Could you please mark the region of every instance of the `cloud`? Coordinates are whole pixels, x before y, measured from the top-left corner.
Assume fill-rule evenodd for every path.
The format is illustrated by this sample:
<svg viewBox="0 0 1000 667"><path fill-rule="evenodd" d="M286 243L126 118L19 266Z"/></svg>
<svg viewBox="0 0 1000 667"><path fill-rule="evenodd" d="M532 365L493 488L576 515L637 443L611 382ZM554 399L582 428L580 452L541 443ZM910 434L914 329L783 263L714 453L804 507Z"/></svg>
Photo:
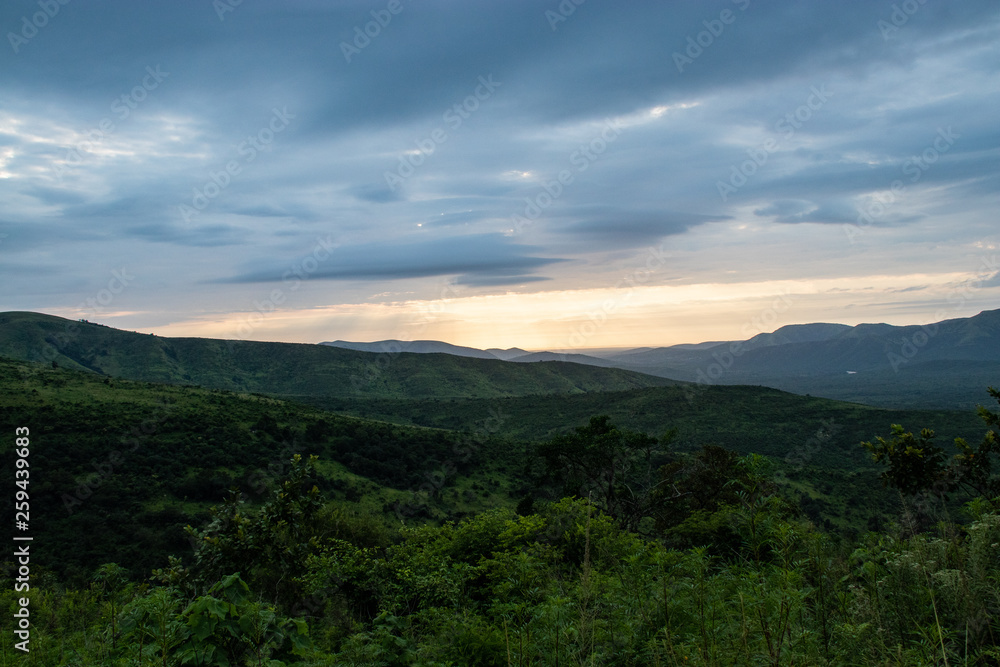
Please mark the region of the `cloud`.
<svg viewBox="0 0 1000 667"><path fill-rule="evenodd" d="M779 200L764 208L754 210L755 215L763 217L772 217L776 222L785 223L822 223L826 224L843 223L855 223L858 217L858 209L849 203L841 201L825 202L814 204L810 202L794 200Z"/></svg>
<svg viewBox="0 0 1000 667"><path fill-rule="evenodd" d="M246 243L248 235L245 229L231 225L215 224L193 226L188 228L169 223L148 223L129 226L123 230L124 234L140 240L156 243L168 243L182 246L201 247L235 246Z"/></svg>
<svg viewBox="0 0 1000 667"><path fill-rule="evenodd" d="M316 270L309 274L309 279L348 280L379 279L393 280L424 277L458 275L462 284L491 285L510 284L542 279L538 277L531 278L528 272L567 260L532 256L533 247L512 243L500 233L403 242L381 243L369 243L336 248L328 258L318 263ZM280 264L271 261L261 261L271 266L253 266L235 276L217 281L223 283L250 283L280 281L292 262Z"/></svg>
<svg viewBox="0 0 1000 667"><path fill-rule="evenodd" d="M631 245L649 243L665 236L680 234L698 225L731 219L730 216L707 215L667 211L659 212L647 211L618 210L609 208L594 207L590 208L574 208L561 213L560 217L573 220L559 227L559 232L596 240L604 243L608 242Z"/></svg>
<svg viewBox="0 0 1000 667"><path fill-rule="evenodd" d="M467 274L458 277L455 282L457 284L472 287L489 287L521 285L552 280L551 278L542 276L518 275L499 275L493 276L482 274L471 275Z"/></svg>
<svg viewBox="0 0 1000 667"><path fill-rule="evenodd" d="M512 0L498 3L410 2L348 59L342 50L372 18L370 2L240 3L220 21L212 4L111 2L68 4L17 51L0 48L0 194L3 261L20 265L64 263L63 277L11 275L11 290L56 293L69 281L101 283L93 258L144 266L148 291L130 290L146 313L174 304L216 312L243 297L238 285L275 281L327 234L342 244L312 277L339 281L345 299L401 289L400 281L438 275L485 292L569 290L594 282L614 284L628 251L661 242L671 250L671 274L684 283L710 282L722 275L778 276L848 275L871 260L863 252L876 237L888 248L936 247L928 271L963 271L970 243L995 240L996 193L1000 187L1000 132L994 116L1000 102L1000 22L994 0L921 4L900 28L883 37L878 21L891 21L892 6L854 0L837 3L671 2L585 3L555 25L546 13L559 3ZM855 244L835 232L899 180L906 188ZM510 221L566 170L574 177L530 225L509 238ZM767 144L775 148L736 191L723 201L717 186ZM0 3L0 25L16 26L39 10L36 0ZM216 186L220 190L186 223L177 206ZM622 132L581 165L580 158L610 121ZM907 271L914 258L902 251L879 261L885 272ZM286 130L275 134L267 125L277 107L294 115ZM718 35L702 35L725 9L735 17ZM384 177L407 162L415 168L393 188ZM681 69L674 58L700 39L704 44ZM72 290L48 303L67 308L80 302ZM481 76L499 83L488 95L477 94ZM830 92L828 101L808 106L815 87ZM940 130L958 135L940 152ZM147 68L168 73L151 86Z"/></svg>
<svg viewBox="0 0 1000 667"><path fill-rule="evenodd" d="M351 195L362 201L374 203L386 203L403 201L405 199L400 192L395 191L384 185L376 185L368 184L351 188L348 190Z"/></svg>

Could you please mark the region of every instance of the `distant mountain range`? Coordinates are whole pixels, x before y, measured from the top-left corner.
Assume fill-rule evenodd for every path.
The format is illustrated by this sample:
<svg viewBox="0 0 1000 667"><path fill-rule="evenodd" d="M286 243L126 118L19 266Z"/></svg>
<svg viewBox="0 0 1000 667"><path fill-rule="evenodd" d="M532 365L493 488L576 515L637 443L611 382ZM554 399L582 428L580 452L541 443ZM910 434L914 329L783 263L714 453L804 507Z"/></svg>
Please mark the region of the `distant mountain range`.
<svg viewBox="0 0 1000 667"><path fill-rule="evenodd" d="M671 380L634 371L552 361L535 364L512 364L496 358L473 358L451 354L419 354L391 349L364 351L323 345L192 338L170 338L132 332L30 312L0 312L0 356L22 361L55 362L58 366L132 380L185 384L236 391L264 393L310 402L332 397L429 399L480 398L614 391L678 384Z"/></svg>
<svg viewBox="0 0 1000 667"><path fill-rule="evenodd" d="M792 325L742 341L728 342L702 347L677 346L622 353L609 358L617 367L704 384L759 384L793 392L892 407L951 407L967 409L984 400L986 386L1000 386L1000 310L990 310L969 318L958 318L925 325L895 326L884 324L863 324L852 327L838 324Z"/></svg>
<svg viewBox="0 0 1000 667"><path fill-rule="evenodd" d="M391 339L369 343L344 341L340 340L321 343L322 345L367 352L396 354L401 352L416 353L440 353L472 358L510 360L529 354L528 352L519 348L510 348L505 350L494 348L484 350L450 344L445 342L429 340L403 341Z"/></svg>
<svg viewBox="0 0 1000 667"><path fill-rule="evenodd" d="M485 350L453 345L445 342L429 340L405 341L392 339L369 343L344 341L340 340L320 343L324 345L367 352L384 353L395 353L402 352L427 354L432 353L441 353L464 357L484 359L495 359L525 363L545 361L569 362L602 367L616 367L615 363L597 356L578 354L569 354L544 351L532 353L517 347L507 349L491 348Z"/></svg>
<svg viewBox="0 0 1000 667"><path fill-rule="evenodd" d="M307 400L317 397L478 398L617 391L681 383L762 385L791 392L897 408L970 408L984 401L986 386L1000 386L1000 309L926 325L863 324L855 326L826 323L791 325L741 341L716 341L665 347L584 353L531 352L518 348L482 350L435 341L326 342L320 345L158 337L35 313L17 312L0 313L0 355L18 360L53 361L68 367L137 380L195 384L214 388L275 394Z"/></svg>
<svg viewBox="0 0 1000 667"><path fill-rule="evenodd" d="M715 380L720 368L728 375L774 377L869 373L889 370L894 371L939 360L1000 362L1000 310L993 310L968 318L954 319L926 325L896 326L885 324L863 324L852 327L838 324L813 324L784 326L772 333L760 334L746 341L725 342L695 349L679 346L625 353L610 357L617 365L644 368L647 373L654 369L660 374L671 372L686 379L701 381Z"/></svg>
<svg viewBox="0 0 1000 667"><path fill-rule="evenodd" d="M505 351L508 360L522 363L557 360L602 367L613 367L678 380L703 384L740 384L763 385L788 391L890 407L943 407L967 409L984 400L985 386L1000 386L1000 310L989 310L968 318L958 318L925 325L897 326L885 324L849 325L828 323L790 325L740 341L717 341L652 348L647 347L613 353L569 354L554 352L528 352L515 348ZM408 351L448 352L453 346L433 341L417 341ZM398 341L368 344L337 341L326 345L351 346L394 344L408 345ZM465 356L492 354L498 351L459 348Z"/></svg>

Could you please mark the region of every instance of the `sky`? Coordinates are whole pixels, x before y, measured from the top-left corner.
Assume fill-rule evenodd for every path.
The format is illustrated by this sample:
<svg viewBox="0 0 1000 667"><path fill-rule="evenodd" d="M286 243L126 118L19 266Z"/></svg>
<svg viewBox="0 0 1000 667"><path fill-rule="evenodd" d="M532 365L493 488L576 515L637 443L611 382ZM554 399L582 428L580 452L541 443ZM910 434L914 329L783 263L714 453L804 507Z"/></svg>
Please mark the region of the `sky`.
<svg viewBox="0 0 1000 667"><path fill-rule="evenodd" d="M300 342L434 339L476 347L576 350L743 339L788 324L814 322L920 324L1000 308L1000 8L994 0L617 2L593 0L320 2L5 0L0 13L0 310L30 310L161 335Z"/></svg>

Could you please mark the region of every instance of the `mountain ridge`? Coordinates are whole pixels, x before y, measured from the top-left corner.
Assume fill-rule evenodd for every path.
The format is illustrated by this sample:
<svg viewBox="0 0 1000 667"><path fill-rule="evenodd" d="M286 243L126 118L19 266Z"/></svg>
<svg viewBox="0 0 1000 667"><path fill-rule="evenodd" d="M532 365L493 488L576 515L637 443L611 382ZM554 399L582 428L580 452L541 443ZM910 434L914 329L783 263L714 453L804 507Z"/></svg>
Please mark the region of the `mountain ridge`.
<svg viewBox="0 0 1000 667"><path fill-rule="evenodd" d="M266 393L305 401L328 396L433 397L483 397L546 394L570 394L676 384L673 380L615 368L603 368L557 361L522 364L437 353L374 353L315 344L245 341L202 338L173 338L125 331L91 323L28 312L0 312L0 356L23 361L50 362L69 368L138 381L194 384L217 389Z"/></svg>
<svg viewBox="0 0 1000 667"><path fill-rule="evenodd" d="M772 332L760 333L744 341L710 341L658 347L642 347L610 354L588 353L532 352L511 360L522 362L558 359L597 366L620 368L681 381L705 384L758 384L788 391L890 407L907 407L915 399L921 407L973 408L983 385L1000 384L1000 309L983 311L971 317L952 318L928 324L894 325L883 323L862 323L854 326L827 322L785 325Z"/></svg>

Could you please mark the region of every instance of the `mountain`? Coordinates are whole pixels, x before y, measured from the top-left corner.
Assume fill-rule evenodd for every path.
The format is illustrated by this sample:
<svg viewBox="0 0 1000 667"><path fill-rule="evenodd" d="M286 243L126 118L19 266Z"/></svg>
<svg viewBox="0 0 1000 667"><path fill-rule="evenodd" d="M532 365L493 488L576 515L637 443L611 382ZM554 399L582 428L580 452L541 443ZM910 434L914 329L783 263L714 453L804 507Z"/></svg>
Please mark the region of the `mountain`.
<svg viewBox="0 0 1000 667"><path fill-rule="evenodd" d="M698 365L706 356L711 357L712 350L719 352L726 346L739 345L742 352L765 347L771 347L804 342L820 342L829 340L851 329L849 325L816 323L815 324L789 325L780 328L771 333L762 333L744 341L715 341L655 348L642 348L604 357L618 365L667 367L672 370L681 370L692 364Z"/></svg>
<svg viewBox="0 0 1000 667"><path fill-rule="evenodd" d="M733 341L705 341L707 342L698 343L678 344L670 347L679 350L690 350L705 349L732 342ZM650 351L656 349L665 349L663 348L657 348L643 347L630 350L621 354L636 354L642 352Z"/></svg>
<svg viewBox="0 0 1000 667"><path fill-rule="evenodd" d="M513 358L510 360L519 363L531 363L547 361L562 361L602 367L613 367L616 365L611 361L593 356L575 353L560 353L544 351L526 354L518 357Z"/></svg>
<svg viewBox="0 0 1000 667"><path fill-rule="evenodd" d="M507 361L529 354L526 350L514 347L516 348L501 349L497 348L488 348L486 351L492 354L497 358Z"/></svg>
<svg viewBox="0 0 1000 667"><path fill-rule="evenodd" d="M744 343L744 349L753 349L793 343L824 342L834 338L850 330L850 326L841 324L819 323L811 324L787 325L780 328L771 333L762 333L755 336Z"/></svg>
<svg viewBox="0 0 1000 667"><path fill-rule="evenodd" d="M896 326L885 324L863 324L852 327L838 324L792 325L742 341L723 343L707 347L675 346L620 354L609 358L617 367L704 384L760 384L798 393L812 393L826 397L889 406L970 408L980 401L983 387L1000 384L1000 310L990 310L968 318L958 318L924 325Z"/></svg>
<svg viewBox="0 0 1000 667"><path fill-rule="evenodd" d="M428 340L404 341L392 339L369 343L342 341L323 342L319 344L359 351L394 354L402 352L426 354L431 353L442 353L465 357L485 359L492 359L501 358L491 352L468 347L453 345L445 342Z"/></svg>
<svg viewBox="0 0 1000 667"><path fill-rule="evenodd" d="M426 354L358 351L325 345L189 338L170 338L132 332L36 313L0 312L0 356L18 360L54 362L60 366L139 381L190 384L235 391L264 393L306 401L333 396L422 398L489 397L610 391L675 384L672 380L615 368L603 368L555 361L525 364L436 353Z"/></svg>
<svg viewBox="0 0 1000 667"><path fill-rule="evenodd" d="M1000 385L1000 309L925 325L862 324L854 326L826 323L791 325L741 341L720 341L588 354L525 351L518 348L481 350L435 341L334 342L315 345L159 337L32 313L0 313L0 356L56 362L67 367L150 381L198 384L223 389L267 392L309 401L317 397L341 396L418 398L427 397L463 398L613 391L686 382L762 385L792 392L886 407L970 409L981 402L984 387Z"/></svg>

